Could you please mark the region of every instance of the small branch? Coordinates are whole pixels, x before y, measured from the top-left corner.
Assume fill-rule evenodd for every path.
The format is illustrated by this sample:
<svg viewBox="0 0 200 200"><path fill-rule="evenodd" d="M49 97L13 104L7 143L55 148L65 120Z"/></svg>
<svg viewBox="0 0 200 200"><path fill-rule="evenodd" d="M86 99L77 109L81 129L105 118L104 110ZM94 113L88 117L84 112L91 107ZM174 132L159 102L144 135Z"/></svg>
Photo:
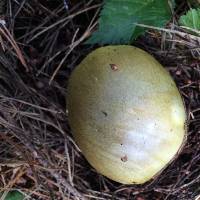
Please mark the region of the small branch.
<svg viewBox="0 0 200 200"><path fill-rule="evenodd" d="M20 61L25 68L28 73L29 70L25 60L19 47L15 41L13 37L10 33L8 29L7 29L5 25L1 24L0 30L0 34L2 34L4 36L14 49Z"/></svg>
<svg viewBox="0 0 200 200"><path fill-rule="evenodd" d="M138 26L152 29L166 32L175 34L180 36L181 37L186 38L190 38L198 42L199 44L200 42L200 37L187 33L182 32L180 31L168 29L156 27L143 24L141 24L135 23L133 24Z"/></svg>
<svg viewBox="0 0 200 200"><path fill-rule="evenodd" d="M92 24L97 15L98 11L99 13L99 8L93 18L88 27L84 33L78 40L74 41L75 36L76 38L77 30L75 33L73 38L72 39L72 40L69 51L66 54L64 58L63 58L50 79L49 84L51 84L56 75L63 64L64 62L74 49L75 48L83 41L91 35L92 31L96 26L98 22L97 21L93 24Z"/></svg>

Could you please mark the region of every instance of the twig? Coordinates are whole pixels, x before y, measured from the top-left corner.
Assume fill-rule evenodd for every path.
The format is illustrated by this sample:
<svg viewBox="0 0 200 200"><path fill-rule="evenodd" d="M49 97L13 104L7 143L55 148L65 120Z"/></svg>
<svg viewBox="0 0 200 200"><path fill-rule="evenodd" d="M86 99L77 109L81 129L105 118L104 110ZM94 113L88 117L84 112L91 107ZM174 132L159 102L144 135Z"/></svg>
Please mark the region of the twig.
<svg viewBox="0 0 200 200"><path fill-rule="evenodd" d="M75 48L83 41L91 35L91 32L95 26L96 26L98 22L96 21L92 26L91 23L89 25L87 29L84 33L79 39L74 42L72 40L71 46L70 44L70 48L69 50L61 61L60 63L54 72L51 78L50 79L49 83L51 86L51 84L57 73L61 67L64 62L74 49Z"/></svg>
<svg viewBox="0 0 200 200"><path fill-rule="evenodd" d="M24 58L22 54L20 49L12 36L9 31L6 27L5 25L1 24L0 31L0 32L10 43L14 49L16 53L18 56L18 57L22 64L25 68L27 72L29 71L28 67Z"/></svg>
<svg viewBox="0 0 200 200"><path fill-rule="evenodd" d="M143 24L134 23L134 25L136 25L142 27L153 29L166 32L176 34L183 38L190 38L198 42L199 44L200 42L200 37L187 33L175 30L168 29L156 27Z"/></svg>
<svg viewBox="0 0 200 200"><path fill-rule="evenodd" d="M70 15L55 23L44 29L36 34L26 42L29 43L33 40L36 39L36 38L50 29L51 29L60 24L64 23L64 22L77 16L78 15L79 15L85 12L99 7L101 4L97 4L97 5L92 6L88 8L82 9L84 10L79 11L76 13Z"/></svg>

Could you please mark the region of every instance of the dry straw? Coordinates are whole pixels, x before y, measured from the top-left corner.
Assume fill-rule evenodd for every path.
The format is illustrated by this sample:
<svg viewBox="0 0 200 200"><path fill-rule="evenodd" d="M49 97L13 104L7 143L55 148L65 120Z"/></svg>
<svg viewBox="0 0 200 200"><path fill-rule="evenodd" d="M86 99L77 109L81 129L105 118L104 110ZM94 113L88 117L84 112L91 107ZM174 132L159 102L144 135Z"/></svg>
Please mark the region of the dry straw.
<svg viewBox="0 0 200 200"><path fill-rule="evenodd" d="M67 121L67 115L65 111L65 96L67 92L67 81L74 67L92 50L91 46L83 45L83 43L91 34L95 30L101 2L92 0L88 1L71 1L68 11L61 0L49 1L23 0L19 1L9 0L7 4L7 10L5 14L6 25L0 25L0 35L1 39L0 56L0 190L4 195L11 190L21 191L29 199L41 200L60 199L66 200L95 199L107 200L112 199L124 200L131 199L142 200L146 199L185 200L198 199L200 192L200 109L200 61L199 38L192 36L176 25L176 20L180 13L175 13L173 22L164 29L151 28L144 36L139 38L134 44L152 54L170 71L180 90L186 104L188 115L188 137L187 142L180 156L154 180L144 185L138 186L132 185L126 186L115 183L98 174L86 161L72 138ZM187 4L183 1L178 10L187 10Z"/></svg>

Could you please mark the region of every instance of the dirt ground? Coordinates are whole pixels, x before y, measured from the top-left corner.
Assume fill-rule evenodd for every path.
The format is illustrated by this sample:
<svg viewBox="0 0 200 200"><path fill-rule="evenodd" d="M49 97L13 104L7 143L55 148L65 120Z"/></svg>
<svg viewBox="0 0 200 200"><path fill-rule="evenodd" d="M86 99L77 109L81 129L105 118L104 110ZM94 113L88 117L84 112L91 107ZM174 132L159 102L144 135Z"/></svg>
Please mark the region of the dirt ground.
<svg viewBox="0 0 200 200"><path fill-rule="evenodd" d="M6 26L0 25L0 132L0 192L7 192L11 190L21 191L29 200L76 200L80 199L119 200L198 200L200 193L200 38L192 36L177 26L177 18L190 7L185 1L180 1L175 11L174 18L167 26L165 31L150 30L133 42L135 46L142 48L158 59L172 75L184 99L188 116L187 127L188 125L187 140L179 156L155 179L143 185L123 185L110 180L97 173L88 163L82 155L75 143L70 132L65 109L65 97L67 93L67 80L75 67L90 51L99 45L85 45L84 42L91 34L95 30L102 1L95 0L83 1L74 0L70 1L68 9L62 0L23 0L19 1L8 0L5 10L2 16L6 21Z"/></svg>

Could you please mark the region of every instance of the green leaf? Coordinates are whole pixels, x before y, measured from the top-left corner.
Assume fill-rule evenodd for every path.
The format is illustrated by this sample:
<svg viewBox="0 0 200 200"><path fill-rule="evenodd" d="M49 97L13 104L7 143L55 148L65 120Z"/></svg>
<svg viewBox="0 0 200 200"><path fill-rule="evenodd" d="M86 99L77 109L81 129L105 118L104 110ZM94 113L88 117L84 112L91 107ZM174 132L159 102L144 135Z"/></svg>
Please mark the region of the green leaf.
<svg viewBox="0 0 200 200"><path fill-rule="evenodd" d="M191 9L185 14L187 15L183 15L181 16L179 21L180 25L190 28L195 30L200 31L200 8L196 9Z"/></svg>
<svg viewBox="0 0 200 200"><path fill-rule="evenodd" d="M100 14L99 27L97 31L93 33L93 34L86 43L91 44L99 43L100 44L125 44L129 43L134 39L135 39L140 35L144 33L145 29L136 25L137 24L143 24L152 26L163 27L170 18L171 16L171 10L167 0L108 0L104 0L104 5L102 10ZM171 1L172 5L174 1Z"/></svg>
<svg viewBox="0 0 200 200"><path fill-rule="evenodd" d="M4 200L23 200L25 197L23 194L18 191L13 191L9 192L6 196Z"/></svg>

